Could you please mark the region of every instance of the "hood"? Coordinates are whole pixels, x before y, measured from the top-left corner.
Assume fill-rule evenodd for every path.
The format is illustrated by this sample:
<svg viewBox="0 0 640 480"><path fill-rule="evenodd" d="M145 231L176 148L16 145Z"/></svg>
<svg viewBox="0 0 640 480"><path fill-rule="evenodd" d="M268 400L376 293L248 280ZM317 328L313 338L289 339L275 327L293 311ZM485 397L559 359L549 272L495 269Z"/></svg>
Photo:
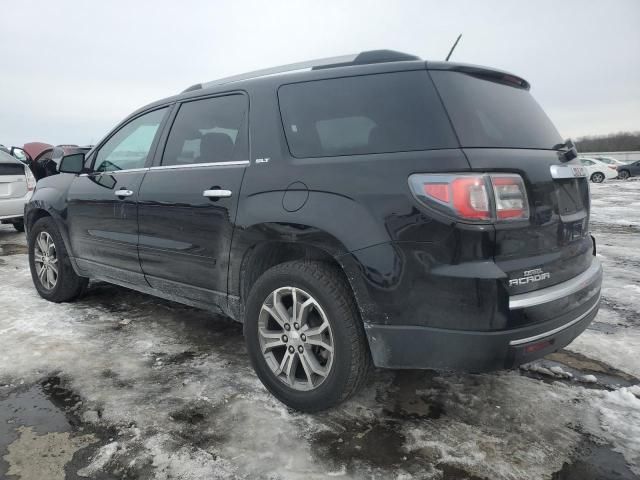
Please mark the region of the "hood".
<svg viewBox="0 0 640 480"><path fill-rule="evenodd" d="M29 156L33 161L40 155L44 152L53 148L54 146L46 143L38 142L32 142L24 144L22 148Z"/></svg>

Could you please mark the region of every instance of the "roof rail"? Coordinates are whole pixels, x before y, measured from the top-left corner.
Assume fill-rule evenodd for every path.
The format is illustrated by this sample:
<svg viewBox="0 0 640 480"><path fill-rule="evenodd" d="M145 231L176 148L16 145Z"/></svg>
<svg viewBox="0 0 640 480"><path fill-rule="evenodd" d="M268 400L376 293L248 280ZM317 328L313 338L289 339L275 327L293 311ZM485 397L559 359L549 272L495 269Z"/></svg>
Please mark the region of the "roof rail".
<svg viewBox="0 0 640 480"><path fill-rule="evenodd" d="M355 54L319 59L296 63L258 70L238 75L223 78L200 84L193 85L182 92L183 93L200 89L227 84L240 81L298 71L307 70L315 70L347 66L403 61L421 60L420 57L404 53L391 50L374 50Z"/></svg>

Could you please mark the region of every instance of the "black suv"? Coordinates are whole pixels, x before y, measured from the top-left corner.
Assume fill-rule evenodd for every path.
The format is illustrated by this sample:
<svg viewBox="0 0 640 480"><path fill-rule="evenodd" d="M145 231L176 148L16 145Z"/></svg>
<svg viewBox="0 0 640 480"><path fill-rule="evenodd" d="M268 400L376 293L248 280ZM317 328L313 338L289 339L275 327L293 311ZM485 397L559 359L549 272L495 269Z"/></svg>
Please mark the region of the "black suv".
<svg viewBox="0 0 640 480"><path fill-rule="evenodd" d="M179 95L153 103L130 115L90 152L63 157L58 175L41 180L26 210L30 267L39 295L56 303L79 297L90 277L213 311L243 322L249 357L260 379L277 398L296 409L314 412L342 401L361 388L371 367L457 369L477 372L514 367L562 348L582 332L598 312L602 272L589 231L590 192L584 169L574 163L575 151L559 134L529 92L529 83L513 74L475 66L422 60L412 55L376 50L354 56L272 69L193 86Z"/></svg>

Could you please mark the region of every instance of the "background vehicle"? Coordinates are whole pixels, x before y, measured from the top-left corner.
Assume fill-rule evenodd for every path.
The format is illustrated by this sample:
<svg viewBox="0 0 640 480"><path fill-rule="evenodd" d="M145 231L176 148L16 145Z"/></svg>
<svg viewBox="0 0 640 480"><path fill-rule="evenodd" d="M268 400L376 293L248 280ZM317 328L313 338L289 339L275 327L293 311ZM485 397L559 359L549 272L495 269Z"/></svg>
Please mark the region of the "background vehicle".
<svg viewBox="0 0 640 480"><path fill-rule="evenodd" d="M629 164L618 166L618 174L619 178L625 180L631 177L640 176L640 161L636 161Z"/></svg>
<svg viewBox="0 0 640 480"><path fill-rule="evenodd" d="M619 160L611 157L601 156L595 156L591 158L593 158L609 165L619 166L620 165L625 165L626 163ZM591 157L586 157L589 158Z"/></svg>
<svg viewBox="0 0 640 480"><path fill-rule="evenodd" d="M595 183L602 183L606 179L615 179L618 175L617 168L613 165L609 165L593 158L579 157L580 162L588 171L590 180Z"/></svg>
<svg viewBox="0 0 640 480"><path fill-rule="evenodd" d="M23 145L22 147L11 146L11 154L25 164L29 166L37 180L43 176L40 165L47 162L51 157L53 146L47 143L39 142L31 142Z"/></svg>
<svg viewBox="0 0 640 480"><path fill-rule="evenodd" d="M17 231L24 231L24 226L23 217L25 205L31 197L36 184L36 180L28 167L15 158L4 151L0 151L0 223L12 223Z"/></svg>
<svg viewBox="0 0 640 480"><path fill-rule="evenodd" d="M589 187L574 148L561 137L529 92L529 84L517 76L487 68L444 62L426 62L414 56L390 51L378 51L307 64L266 70L191 87L181 94L151 104L130 115L88 154L65 155L58 170L69 174L43 178L26 210L31 273L40 296L59 303L79 296L92 277L225 314L243 323L249 357L260 379L275 396L294 408L314 412L349 398L365 381L370 367L452 369L478 371L510 368L563 348L584 330L599 309L601 270L589 232Z"/></svg>

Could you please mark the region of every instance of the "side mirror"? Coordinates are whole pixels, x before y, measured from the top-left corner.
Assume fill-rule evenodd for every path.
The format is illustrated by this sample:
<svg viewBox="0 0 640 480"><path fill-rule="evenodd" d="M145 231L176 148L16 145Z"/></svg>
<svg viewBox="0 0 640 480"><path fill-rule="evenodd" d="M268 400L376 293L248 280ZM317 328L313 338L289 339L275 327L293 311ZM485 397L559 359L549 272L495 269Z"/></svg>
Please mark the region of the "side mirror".
<svg viewBox="0 0 640 480"><path fill-rule="evenodd" d="M77 174L81 173L84 169L85 157L85 153L77 153L75 154L67 155L62 157L58 169L59 173L68 173Z"/></svg>
<svg viewBox="0 0 640 480"><path fill-rule="evenodd" d="M30 159L28 154L22 148L16 147L15 146L10 148L10 154L22 162L26 164L30 164Z"/></svg>

